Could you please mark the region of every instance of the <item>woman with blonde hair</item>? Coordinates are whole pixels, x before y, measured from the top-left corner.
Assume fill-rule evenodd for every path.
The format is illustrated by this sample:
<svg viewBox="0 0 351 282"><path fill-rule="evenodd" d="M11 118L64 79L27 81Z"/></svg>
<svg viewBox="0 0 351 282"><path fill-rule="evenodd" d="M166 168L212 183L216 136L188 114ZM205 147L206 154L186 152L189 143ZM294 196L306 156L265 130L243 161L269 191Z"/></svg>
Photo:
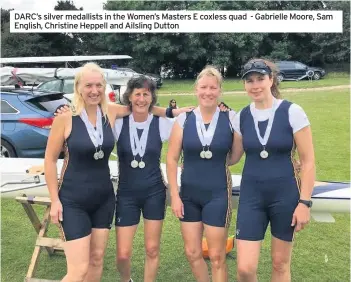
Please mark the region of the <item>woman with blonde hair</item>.
<svg viewBox="0 0 351 282"><path fill-rule="evenodd" d="M107 114L107 103L105 95L105 87L106 83L101 69L96 64L88 63L76 74L74 85L73 115L69 114L58 115L54 120L48 140L45 157L45 175L51 199L51 219L53 223L60 224L65 238L64 249L67 262L67 274L62 281L100 281L102 273L103 258L113 217L115 207L113 186L110 177L108 162L110 154L114 147L114 138ZM63 146L65 158L59 181L57 181L57 174L56 163Z"/></svg>
<svg viewBox="0 0 351 282"><path fill-rule="evenodd" d="M218 106L221 93L222 77L218 70L211 66L206 66L198 76L195 85L195 92L198 102L198 107L190 113L184 113L179 116L173 127L169 143L167 158L167 175L169 183L171 196L171 204L173 212L181 221L181 230L184 242L185 253L197 282L209 282L210 278L207 267L202 255L202 239L204 233L208 244L209 253L212 269L212 280L216 282L228 281L225 249L231 217L231 193L232 189L231 176L228 168L227 159L233 145L233 132L231 123L235 115L235 111L225 112L220 112ZM181 151L183 151L184 160L181 181L180 193L178 192L177 175L177 168Z"/></svg>
<svg viewBox="0 0 351 282"><path fill-rule="evenodd" d="M273 63L262 59L252 59L244 66L242 78L247 92L252 102L236 115L234 121L234 145L230 163L234 164L239 161L244 152L246 156L242 176L236 228L237 270L237 277L240 282L252 282L257 281L257 272L261 243L264 238L268 224L270 224L272 237L271 241L272 271L271 281L287 282L291 280L290 268L293 238L295 233L303 229L309 221L310 217L311 197L314 184L315 170L314 153L310 123L303 109L298 105L281 98L277 85L276 68ZM300 165L295 160L295 153L298 152ZM298 175L298 166L300 166L301 173Z"/></svg>

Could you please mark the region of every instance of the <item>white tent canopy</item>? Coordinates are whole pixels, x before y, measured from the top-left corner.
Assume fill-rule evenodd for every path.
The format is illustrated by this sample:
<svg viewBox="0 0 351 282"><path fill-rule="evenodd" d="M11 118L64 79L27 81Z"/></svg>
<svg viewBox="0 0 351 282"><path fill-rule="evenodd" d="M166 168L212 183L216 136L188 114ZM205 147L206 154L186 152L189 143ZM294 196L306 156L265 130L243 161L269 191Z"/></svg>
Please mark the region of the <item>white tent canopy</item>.
<svg viewBox="0 0 351 282"><path fill-rule="evenodd" d="M74 79L75 75L82 67L76 68L22 68L6 67L2 67L0 70L0 77L1 85L14 85L18 83L16 76L22 80L27 84L38 84L44 82L50 81L56 79ZM106 80L108 84L121 85L126 85L129 79L134 75L132 72L116 70L108 69L102 69L104 73Z"/></svg>

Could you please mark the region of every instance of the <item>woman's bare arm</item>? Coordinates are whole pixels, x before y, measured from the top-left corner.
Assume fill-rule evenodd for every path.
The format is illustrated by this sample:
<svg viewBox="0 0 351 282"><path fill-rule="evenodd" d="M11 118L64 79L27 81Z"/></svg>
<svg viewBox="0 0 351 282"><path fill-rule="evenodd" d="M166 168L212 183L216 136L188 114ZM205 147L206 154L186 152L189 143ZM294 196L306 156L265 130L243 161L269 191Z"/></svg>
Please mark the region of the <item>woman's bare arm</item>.
<svg viewBox="0 0 351 282"><path fill-rule="evenodd" d="M168 108L161 107L155 106L152 109L152 113L157 116L162 117L167 117L167 115L166 113ZM177 117L178 116L182 113L185 112L189 112L193 110L195 108L192 106L186 106L188 107L184 107L176 109L172 109L172 113L173 117Z"/></svg>
<svg viewBox="0 0 351 282"><path fill-rule="evenodd" d="M167 177L170 188L171 196L179 195L178 194L178 189L177 176L178 164L181 152L182 146L183 130L178 123L179 122L175 122L173 126L171 134L169 140L168 150L167 153Z"/></svg>
<svg viewBox="0 0 351 282"><path fill-rule="evenodd" d="M57 161L62 150L65 139L65 131L68 118L71 118L71 116L67 114L60 114L54 119L50 133L48 139L45 155L44 163L45 177L50 196L51 201L53 202L58 200L58 187L57 174L58 176L57 169Z"/></svg>
<svg viewBox="0 0 351 282"><path fill-rule="evenodd" d="M300 130L294 134L294 138L296 145L301 165L300 173L301 183L301 190L300 199L306 200L310 200L312 195L313 190L315 181L315 160L311 129L309 126Z"/></svg>
<svg viewBox="0 0 351 282"><path fill-rule="evenodd" d="M108 108L109 118L113 118L111 119L114 120L117 118L122 118L130 114L131 113L130 108L131 107L123 105L112 103L108 103Z"/></svg>
<svg viewBox="0 0 351 282"><path fill-rule="evenodd" d="M243 154L244 154L242 137L241 135L234 131L233 138L232 148L229 157L229 165L233 165L239 162Z"/></svg>
<svg viewBox="0 0 351 282"><path fill-rule="evenodd" d="M171 204L172 210L175 216L179 218L184 218L184 207L179 195L178 182L177 184L178 164L182 148L183 130L180 126L178 122L174 123L169 141L167 156L167 175L169 187L170 188Z"/></svg>

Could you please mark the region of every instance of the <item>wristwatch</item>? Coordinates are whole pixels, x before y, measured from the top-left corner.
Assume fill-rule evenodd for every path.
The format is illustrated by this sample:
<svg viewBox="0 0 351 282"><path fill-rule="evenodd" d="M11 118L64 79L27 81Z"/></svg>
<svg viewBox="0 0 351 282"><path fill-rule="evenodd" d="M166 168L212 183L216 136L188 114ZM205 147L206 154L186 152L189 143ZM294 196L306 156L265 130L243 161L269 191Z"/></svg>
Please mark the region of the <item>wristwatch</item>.
<svg viewBox="0 0 351 282"><path fill-rule="evenodd" d="M310 200L305 200L299 199L299 201L298 202L303 204L310 208L312 207L312 203L314 203Z"/></svg>

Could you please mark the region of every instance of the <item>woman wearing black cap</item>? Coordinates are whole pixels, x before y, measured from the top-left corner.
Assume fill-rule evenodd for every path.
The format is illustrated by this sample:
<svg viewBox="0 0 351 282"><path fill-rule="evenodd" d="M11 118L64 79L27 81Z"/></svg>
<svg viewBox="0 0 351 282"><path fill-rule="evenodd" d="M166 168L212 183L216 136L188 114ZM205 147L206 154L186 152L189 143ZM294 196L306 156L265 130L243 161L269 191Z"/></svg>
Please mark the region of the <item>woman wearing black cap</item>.
<svg viewBox="0 0 351 282"><path fill-rule="evenodd" d="M273 63L260 59L250 60L244 67L243 78L246 91L253 102L243 109L234 118L234 148L231 163L237 163L245 151L246 158L242 176L236 228L238 267L237 274L238 281L257 281L256 273L258 265L261 243L264 238L268 223L270 223L272 238L271 246L272 262L272 276L271 281L291 281L290 268L293 234L303 229L310 219L311 196L314 185L315 174L314 153L310 123L303 109L297 105L281 98L277 87L276 70ZM301 174L297 170L295 156L297 150L301 165Z"/></svg>

